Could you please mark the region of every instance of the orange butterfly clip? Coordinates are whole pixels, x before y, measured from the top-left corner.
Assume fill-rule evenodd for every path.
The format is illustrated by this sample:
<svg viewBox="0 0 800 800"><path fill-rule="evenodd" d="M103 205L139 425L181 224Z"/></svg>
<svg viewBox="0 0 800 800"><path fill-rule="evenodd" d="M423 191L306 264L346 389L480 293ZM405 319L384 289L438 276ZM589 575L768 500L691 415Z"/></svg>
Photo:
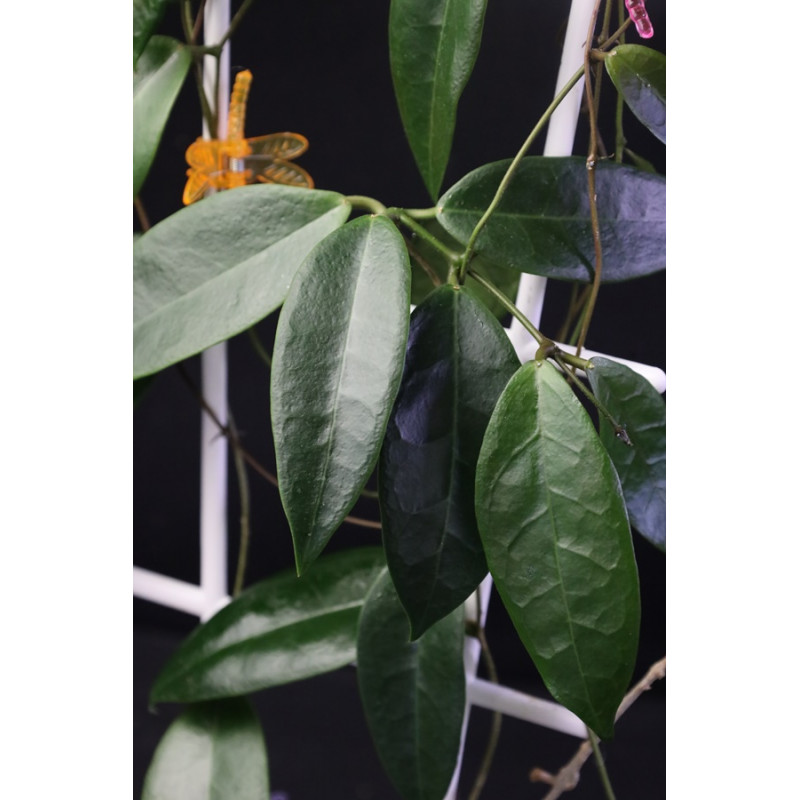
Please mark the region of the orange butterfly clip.
<svg viewBox="0 0 800 800"><path fill-rule="evenodd" d="M224 190L258 182L276 183L313 189L313 180L305 170L289 162L306 151L308 147L308 140L300 134L286 132L245 139L244 128L246 104L253 74L247 69L237 74L231 96L228 119L227 138L223 140L207 140L199 138L186 150L186 160L190 167L187 171L188 180L183 193L183 204L188 205L202 198L208 189Z"/></svg>

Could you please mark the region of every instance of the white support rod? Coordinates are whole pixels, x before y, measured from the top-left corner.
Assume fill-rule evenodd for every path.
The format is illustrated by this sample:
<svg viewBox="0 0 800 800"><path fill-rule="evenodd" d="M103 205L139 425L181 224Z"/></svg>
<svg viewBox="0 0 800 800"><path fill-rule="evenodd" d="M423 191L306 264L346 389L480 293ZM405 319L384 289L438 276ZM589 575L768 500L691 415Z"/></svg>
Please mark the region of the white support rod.
<svg viewBox="0 0 800 800"><path fill-rule="evenodd" d="M201 587L138 567L133 567L133 592L136 596L146 600L173 608L198 617L202 616L208 604Z"/></svg>
<svg viewBox="0 0 800 800"><path fill-rule="evenodd" d="M559 704L525 694L505 686L498 685L482 679L475 678L467 682L467 697L470 704L501 713L584 739L588 737L585 724L575 715Z"/></svg>
<svg viewBox="0 0 800 800"><path fill-rule="evenodd" d="M203 413L201 425L200 576L201 592L208 602L200 618L207 619L227 595L227 475L228 453L227 443L208 414ZM201 357L202 379L202 394L222 424L227 424L227 355L225 342L204 351ZM213 98L218 117L218 129L215 133L216 138L224 138L226 130L227 100L229 92L229 47L225 46L219 61L218 93L214 95L217 82L217 62L213 57L205 56L203 82L207 98ZM230 21L230 0L208 0L204 14L204 40L206 45L213 45L219 42L227 29ZM204 135L208 138L211 133L204 121Z"/></svg>

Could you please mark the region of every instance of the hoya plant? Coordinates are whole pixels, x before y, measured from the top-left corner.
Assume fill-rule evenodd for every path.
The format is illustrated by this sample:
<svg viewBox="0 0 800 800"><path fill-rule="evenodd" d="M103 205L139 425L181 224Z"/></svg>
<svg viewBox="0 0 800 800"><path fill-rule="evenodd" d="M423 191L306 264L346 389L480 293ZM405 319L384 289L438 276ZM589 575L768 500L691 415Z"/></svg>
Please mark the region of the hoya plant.
<svg viewBox="0 0 800 800"><path fill-rule="evenodd" d="M458 767L466 705L464 648L471 637L486 645L480 614L473 613L477 589L489 575L521 646L552 697L586 724L589 751L597 757L607 797L614 797L598 744L614 738L615 721L634 696L642 604L634 537L665 553L665 403L644 375L613 357L586 354L603 285L643 279L665 269L665 177L625 139L632 127L665 145L665 57L646 43L654 31L642 0L596 1L586 33L583 63L535 114L529 134L505 155L450 180L458 104L479 57L488 0L390 0L383 46L403 133L418 173L419 202L412 206L322 184L304 165L305 137L297 132L252 136L245 117L259 78L257 62L236 70L226 129L219 133L220 105L202 80L201 64L211 58L220 71L223 46L236 43L254 3L241 2L220 41L202 44L204 1L134 0L134 196L141 232L134 241L134 392L142 404L154 379L223 341L248 338L262 358L270 386L263 431L274 473L254 456L233 422L216 419L236 461L243 530L248 529L249 473L261 492L278 493L291 537L293 567L273 573L248 563L245 538L231 602L195 629L167 661L151 689L150 705L177 703L184 707L152 757L143 798L269 798L267 747L251 695L355 664L363 712L379 759L400 798L442 800ZM153 223L138 195L152 175L178 97L189 82L210 135L191 146L172 190L186 206ZM580 83L586 122L585 153L569 156L533 155L556 109ZM559 323L547 331L515 304L522 275L553 279L569 298ZM354 523L370 531L371 543L337 548L338 531ZM575 764L564 778L545 777L555 798L574 781ZM274 319L274 341L262 341L256 327ZM523 345L508 336L509 320L522 327ZM358 513L366 497L373 505L373 520Z"/></svg>

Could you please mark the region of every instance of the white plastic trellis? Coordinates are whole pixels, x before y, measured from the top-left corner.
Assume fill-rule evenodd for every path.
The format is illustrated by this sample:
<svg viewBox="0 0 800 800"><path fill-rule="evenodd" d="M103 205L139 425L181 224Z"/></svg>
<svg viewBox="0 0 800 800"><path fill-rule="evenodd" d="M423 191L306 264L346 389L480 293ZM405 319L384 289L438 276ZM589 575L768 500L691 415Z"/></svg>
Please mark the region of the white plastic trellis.
<svg viewBox="0 0 800 800"><path fill-rule="evenodd" d="M134 566L134 595L206 619L229 601L227 590L227 444L205 412L202 420L200 539L201 556L200 585L194 585ZM467 680L467 699L458 764L444 800L455 800L471 707L475 705L582 738L587 736L585 725L571 712L554 702L533 697L476 677L481 645L471 636L466 642L464 655ZM595 0L572 0L555 92L559 90L583 63L585 40ZM549 121L544 156L571 156L583 88L581 80L558 107ZM223 342L202 355L202 388L204 396L221 421L226 421L227 369L226 349ZM523 273L515 303L537 328L540 321L547 279ZM206 43L212 44L220 40L230 20L230 0L208 0L205 13ZM221 62L217 107L220 111L218 137L224 137L230 78L229 67L229 48L225 46ZM532 359L538 346L515 318L507 333L522 363ZM666 375L661 369L613 357L641 374L661 393L666 390ZM485 623L492 583L488 575L475 594L480 596L481 624ZM216 70L210 56L205 65L204 78L208 94L212 96ZM467 603L467 616L476 620L477 599L475 595ZM587 358L600 354L584 349L581 354Z"/></svg>

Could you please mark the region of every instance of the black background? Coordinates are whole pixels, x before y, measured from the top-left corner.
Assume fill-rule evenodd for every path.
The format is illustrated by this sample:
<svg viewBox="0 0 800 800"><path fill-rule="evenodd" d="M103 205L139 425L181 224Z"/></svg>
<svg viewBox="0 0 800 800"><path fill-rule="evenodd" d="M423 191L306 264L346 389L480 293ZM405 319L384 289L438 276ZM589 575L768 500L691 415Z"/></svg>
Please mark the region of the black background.
<svg viewBox="0 0 800 800"><path fill-rule="evenodd" d="M312 146L299 162L312 175L318 188L372 196L389 206L426 207L431 205L405 139L393 95L388 58L387 27L389 3L372 0L307 1L301 4L255 3L232 43L231 67L251 69L254 77L247 109L246 136L292 129L307 136ZM487 11L481 52L459 107L453 150L443 189L480 164L513 156L553 96L569 3L491 0ZM253 700L263 722L270 758L272 789L293 800L396 797L373 753L359 703L353 670L344 671L258 694ZM174 368L159 375L134 414L134 564L195 583L199 581L199 405ZM588 345L594 350L666 368L664 273L625 284L602 287ZM180 709L169 705L149 712L146 692L165 660L196 623L195 618L136 599L134 603L134 797L140 796L144 773L160 736ZM645 696L618 724L616 738L604 748L618 800L665 797L664 730L664 683ZM554 772L572 755L578 741L505 717L500 746L483 798L534 798L544 796L547 787L530 785L526 774L536 765ZM200 116L194 86L187 80L140 197L153 224L181 208L186 149L200 132ZM229 342L230 404L248 450L274 472L269 425L269 375L245 336ZM290 533L275 489L251 472L252 540L247 581L252 582L293 565ZM665 557L635 535L643 607L638 676L665 652ZM503 683L542 696L547 696L496 595L490 607L488 635ZM461 794L465 798L488 732L489 712L473 708ZM630 147L665 171L665 149L628 115L625 131ZM553 336L565 305L566 287L550 281L541 328ZM346 525L335 535L327 551L377 541L376 532ZM238 507L235 473L230 469L230 581L237 555ZM657 34L646 44L664 52L664 3L651 0L647 6ZM579 787L568 796L578 799L603 796L590 762ZM176 3L170 5L161 30L180 37ZM271 345L277 313L258 325L262 340ZM375 501L362 500L353 513L378 519ZM586 120L581 121L574 152L586 152ZM190 375L199 383L199 358L186 362ZM604 113L606 139L611 147L614 131ZM543 135L531 154L542 153Z"/></svg>

